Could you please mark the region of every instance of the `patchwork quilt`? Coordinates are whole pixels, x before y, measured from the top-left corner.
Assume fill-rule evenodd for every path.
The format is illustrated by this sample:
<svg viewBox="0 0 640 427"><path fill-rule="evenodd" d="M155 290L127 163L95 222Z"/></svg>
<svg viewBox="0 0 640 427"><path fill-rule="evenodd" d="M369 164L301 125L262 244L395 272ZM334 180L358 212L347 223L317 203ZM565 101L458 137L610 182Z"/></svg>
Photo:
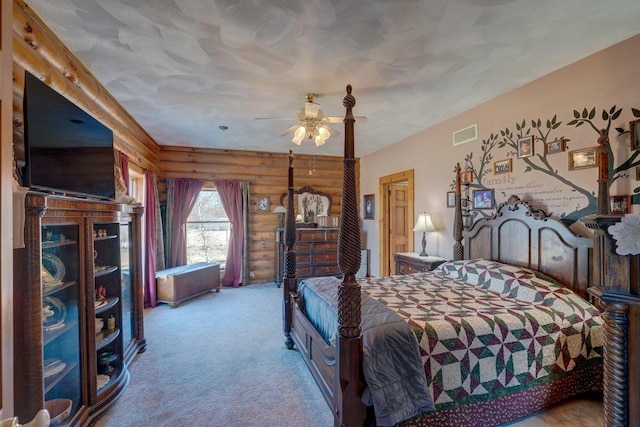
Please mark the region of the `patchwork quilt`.
<svg viewBox="0 0 640 427"><path fill-rule="evenodd" d="M362 291L391 308L407 321L417 337L430 391L438 410L449 409L521 391L530 387L563 378L584 367L602 363L603 347L603 320L597 309L576 294L537 272L486 260L466 260L444 263L432 272L360 280Z"/></svg>

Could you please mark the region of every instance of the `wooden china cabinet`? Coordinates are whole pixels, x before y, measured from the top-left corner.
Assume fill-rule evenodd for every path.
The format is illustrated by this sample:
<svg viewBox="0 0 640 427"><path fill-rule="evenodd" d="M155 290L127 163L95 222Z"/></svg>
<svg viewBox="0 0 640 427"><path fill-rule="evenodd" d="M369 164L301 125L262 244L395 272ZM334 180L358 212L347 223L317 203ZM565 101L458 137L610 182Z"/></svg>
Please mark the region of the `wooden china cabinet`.
<svg viewBox="0 0 640 427"><path fill-rule="evenodd" d="M85 425L121 395L129 381L128 365L136 353L144 351L146 344L143 331L143 297L141 263L141 223L142 207L32 192L26 194L24 231L25 247L14 252L15 414L21 419L30 419L51 399L70 399L72 407L70 416L62 423L70 426Z"/></svg>

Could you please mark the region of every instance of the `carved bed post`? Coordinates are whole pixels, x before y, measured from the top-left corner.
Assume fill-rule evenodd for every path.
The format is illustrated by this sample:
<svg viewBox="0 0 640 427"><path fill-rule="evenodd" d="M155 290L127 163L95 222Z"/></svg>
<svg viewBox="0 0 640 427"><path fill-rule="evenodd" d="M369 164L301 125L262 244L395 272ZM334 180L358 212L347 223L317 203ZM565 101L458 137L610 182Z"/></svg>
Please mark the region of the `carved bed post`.
<svg viewBox="0 0 640 427"><path fill-rule="evenodd" d="M453 235L455 242L453 248L454 260L462 260L463 258L462 231L463 227L462 218L461 193L461 178L460 176L461 168L459 163L457 163L455 169L455 206L453 230Z"/></svg>
<svg viewBox="0 0 640 427"><path fill-rule="evenodd" d="M608 152L609 138L608 138L606 129L600 129L600 136L598 139L598 151L597 149L598 157L598 185L597 206L596 215L607 215L610 213L609 198L609 175Z"/></svg>
<svg viewBox="0 0 640 427"><path fill-rule="evenodd" d="M346 89L347 94L342 102L346 109L345 122L344 170L343 189L338 246L338 265L344 277L338 289L338 323L336 373L336 406L334 416L334 426L362 427L365 417L365 408L361 400L363 385L360 366L362 358L361 317L361 289L355 277L361 263L360 240L360 232L356 193L354 142L354 119L352 109L355 105L355 99L351 94L352 88L349 84Z"/></svg>
<svg viewBox="0 0 640 427"><path fill-rule="evenodd" d="M589 228L594 229L594 285L588 289L589 293L600 300L605 310L603 314L605 339L604 348L603 385L604 419L606 427L629 426L629 348L629 315L631 307L638 304L637 298L630 298L629 291L630 280L627 276L631 268L630 258L616 255L616 245L609 231L609 227L620 221L622 215L611 215L609 203L609 163L608 152L609 140L606 130L602 128L598 141L598 190L596 214L583 218L582 222Z"/></svg>
<svg viewBox="0 0 640 427"><path fill-rule="evenodd" d="M294 248L296 237L294 205L293 196L293 164L294 156L292 150L290 150L288 172L288 187L287 210L285 215L284 236L284 243L285 247L284 258L284 284L283 288L284 292L283 299L283 329L285 340L285 344L288 349L292 349L294 344L290 334L291 330L292 320L291 293L296 291L297 282L296 273L296 253Z"/></svg>

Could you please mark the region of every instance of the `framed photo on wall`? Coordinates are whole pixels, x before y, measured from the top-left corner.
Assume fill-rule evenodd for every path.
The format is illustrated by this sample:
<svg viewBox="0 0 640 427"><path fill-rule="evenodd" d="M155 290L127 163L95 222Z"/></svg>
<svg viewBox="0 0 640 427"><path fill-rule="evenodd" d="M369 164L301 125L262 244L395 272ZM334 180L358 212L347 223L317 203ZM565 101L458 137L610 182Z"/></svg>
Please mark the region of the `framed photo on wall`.
<svg viewBox="0 0 640 427"><path fill-rule="evenodd" d="M610 196L610 210L612 214L625 214L629 213L630 199L630 195L623 195L619 196Z"/></svg>
<svg viewBox="0 0 640 427"><path fill-rule="evenodd" d="M364 195L364 201L363 205L364 209L364 219L372 219L372 221L375 217L375 198L374 194L370 194L368 195Z"/></svg>
<svg viewBox="0 0 640 427"><path fill-rule="evenodd" d="M629 122L631 123L630 124L630 133L631 151L640 149L640 119Z"/></svg>
<svg viewBox="0 0 640 427"><path fill-rule="evenodd" d="M468 184L473 183L473 170L469 169L468 170L462 171L460 173L460 180L462 184Z"/></svg>
<svg viewBox="0 0 640 427"><path fill-rule="evenodd" d="M566 147L566 145L565 141L562 137L561 139L556 139L556 140L545 143L545 154L553 154L565 151Z"/></svg>
<svg viewBox="0 0 640 427"><path fill-rule="evenodd" d="M494 162L494 175L505 173L509 173L512 172L512 161L511 157L506 159L497 161Z"/></svg>
<svg viewBox="0 0 640 427"><path fill-rule="evenodd" d="M473 190L472 205L474 209L492 209L494 205L494 189L482 189L480 190Z"/></svg>
<svg viewBox="0 0 640 427"><path fill-rule="evenodd" d="M583 169L586 168L597 167L597 147L591 147L586 149L574 150L569 152L569 170Z"/></svg>
<svg viewBox="0 0 640 427"><path fill-rule="evenodd" d="M269 198L267 197L258 197L257 202L257 204L258 210L263 211L265 211L269 209Z"/></svg>
<svg viewBox="0 0 640 427"><path fill-rule="evenodd" d="M448 208L455 207L455 191L448 191L447 194L447 206Z"/></svg>
<svg viewBox="0 0 640 427"><path fill-rule="evenodd" d="M534 155L534 138L532 135L518 139L517 143L518 153L518 158L522 158L529 157Z"/></svg>

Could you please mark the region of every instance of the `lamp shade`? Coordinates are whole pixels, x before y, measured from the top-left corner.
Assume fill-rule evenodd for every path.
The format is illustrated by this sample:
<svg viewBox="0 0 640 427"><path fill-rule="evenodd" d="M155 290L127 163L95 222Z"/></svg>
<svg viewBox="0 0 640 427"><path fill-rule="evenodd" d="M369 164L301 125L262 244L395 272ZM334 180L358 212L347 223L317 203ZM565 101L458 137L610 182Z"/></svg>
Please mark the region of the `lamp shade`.
<svg viewBox="0 0 640 427"><path fill-rule="evenodd" d="M274 213L286 213L286 208L284 206L280 205L278 205L271 211Z"/></svg>
<svg viewBox="0 0 640 427"><path fill-rule="evenodd" d="M430 215L425 213L418 214L419 215L414 228L413 231L431 232L436 230L432 222Z"/></svg>

